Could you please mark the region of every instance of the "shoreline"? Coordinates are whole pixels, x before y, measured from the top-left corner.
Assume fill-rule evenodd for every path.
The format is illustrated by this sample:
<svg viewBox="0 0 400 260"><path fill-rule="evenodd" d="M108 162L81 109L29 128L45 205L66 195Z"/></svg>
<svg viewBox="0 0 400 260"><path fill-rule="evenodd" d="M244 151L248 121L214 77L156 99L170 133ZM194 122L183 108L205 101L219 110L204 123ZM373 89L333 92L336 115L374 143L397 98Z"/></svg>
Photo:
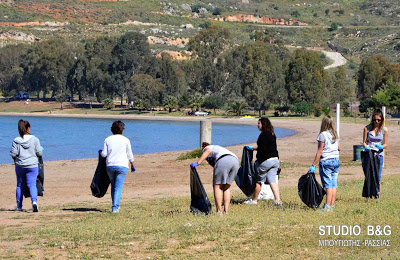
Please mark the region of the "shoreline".
<svg viewBox="0 0 400 260"><path fill-rule="evenodd" d="M127 174L123 190L123 203L145 199L190 196L189 164L193 161L191 159L180 161L175 160L186 150L180 151L163 152L147 154L135 154L136 172ZM109 193L102 199L95 198L91 194L89 187L97 165L97 158L81 159L57 161L45 161L45 184L46 196L38 198L45 215L47 209L55 206L75 204L80 205L96 203L110 203ZM274 127L288 128L296 131L295 135L277 139L278 148L282 171L279 187L296 187L299 177L306 173L314 158L317 148L317 138L320 127L320 120L301 119L289 120L283 119L275 120L272 116L271 120ZM348 123L341 123L341 134L342 150L340 154L341 165L338 182L364 177L360 162L353 162L353 145L358 145L362 139L362 133L364 125L360 125ZM0 168L0 178L3 189L0 190L0 203L4 209L11 209L15 207L15 175L14 164L2 164ZM385 167L382 179L387 174L399 174L400 163L398 151L400 150L400 131L395 127L389 127L389 145L385 157ZM212 192L212 167L205 164L199 167L198 172L207 193ZM232 123L240 123L256 126L258 118L250 119L214 119L213 122ZM243 144L226 147L241 158L243 148ZM232 184L232 191L239 191L238 185ZM0 222L12 222L11 215ZM23 113L13 113L13 116L28 116ZM255 145L258 135L256 135L253 142L247 145ZM128 117L119 116L113 118L128 119ZM177 117L170 117L167 119L177 121ZM199 121L204 118L194 118L194 120ZM95 118L105 118L103 115ZM187 120L187 118L180 118L180 120ZM129 119L137 117L129 116Z"/></svg>
<svg viewBox="0 0 400 260"><path fill-rule="evenodd" d="M192 116L183 117L181 116L153 116L131 115L120 115L116 116L110 115L97 115L89 114L85 115L79 114L47 114L37 113L33 114L29 113L7 113L1 112L0 116L29 117L35 117L58 118L76 118L99 119L108 119L131 120L137 120L160 121L169 121L184 122L182 121L199 122L205 120L211 120L212 123L230 124L239 125L254 125L256 128L258 118L226 118L214 117ZM175 152L181 152L181 153L193 150L194 149L186 149L184 150L177 150L156 152L146 153L138 153L135 155L149 155L162 153ZM46 160L46 162L66 162L74 160L96 159L97 158L92 158L83 158L64 160ZM279 127L279 128L293 131L295 133L278 138L280 139L285 138L296 135L298 133L293 129L285 127ZM225 147L239 146L240 145L244 146L249 143L239 143L231 145ZM0 163L0 165L9 165L6 163ZM8 164L13 165L13 162Z"/></svg>

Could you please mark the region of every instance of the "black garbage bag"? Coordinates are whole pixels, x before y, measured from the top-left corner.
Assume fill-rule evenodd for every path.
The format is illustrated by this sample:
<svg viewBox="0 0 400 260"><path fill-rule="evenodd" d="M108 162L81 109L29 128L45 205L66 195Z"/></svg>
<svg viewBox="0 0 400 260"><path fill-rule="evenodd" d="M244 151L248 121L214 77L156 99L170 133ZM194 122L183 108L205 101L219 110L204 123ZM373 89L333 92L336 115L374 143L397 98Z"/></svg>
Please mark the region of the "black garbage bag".
<svg viewBox="0 0 400 260"><path fill-rule="evenodd" d="M314 173L309 172L306 174L301 176L298 182L298 193L301 199L308 207L313 208L318 208L320 205L326 192L317 181Z"/></svg>
<svg viewBox="0 0 400 260"><path fill-rule="evenodd" d="M379 189L379 180L378 175L380 163L377 151L373 150L369 150L367 151L361 151L361 157L362 165L365 177L363 189L362 193L362 197L371 198L373 197L378 199L380 190Z"/></svg>
<svg viewBox="0 0 400 260"><path fill-rule="evenodd" d="M195 167L190 167L190 181L191 197L190 212L197 214L199 214L203 213L207 215L212 213L212 207L199 176Z"/></svg>
<svg viewBox="0 0 400 260"><path fill-rule="evenodd" d="M106 158L101 156L99 153L98 163L92 182L90 186L92 193L92 195L98 198L100 198L104 196L105 195L110 184L110 180L106 169Z"/></svg>
<svg viewBox="0 0 400 260"><path fill-rule="evenodd" d="M44 167L43 160L42 156L39 156L38 159L38 175L36 180L36 184L38 196L43 196L44 194ZM24 194L25 198L30 197L30 192L28 187L26 183L25 182Z"/></svg>
<svg viewBox="0 0 400 260"><path fill-rule="evenodd" d="M253 194L255 189L256 184L255 175L255 171L253 161L253 151L249 151L244 147L241 161L241 165L235 178L235 181L238 186L243 192L246 196L249 196Z"/></svg>

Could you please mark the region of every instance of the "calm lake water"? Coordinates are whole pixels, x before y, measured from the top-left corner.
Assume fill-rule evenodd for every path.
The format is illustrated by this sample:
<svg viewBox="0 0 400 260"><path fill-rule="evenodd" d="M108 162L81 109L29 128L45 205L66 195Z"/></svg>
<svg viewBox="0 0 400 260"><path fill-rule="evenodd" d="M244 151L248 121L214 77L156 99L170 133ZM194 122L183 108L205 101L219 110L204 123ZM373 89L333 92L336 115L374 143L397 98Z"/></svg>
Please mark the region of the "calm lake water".
<svg viewBox="0 0 400 260"><path fill-rule="evenodd" d="M24 117L23 119L28 120L31 125L31 133L39 138L42 146L44 147L44 153L43 157L45 161L80 159L85 158L97 158L97 151L103 147L104 138L112 134L110 128L112 123L115 119L60 118L41 117ZM192 149L199 147L200 137L200 122L165 121L149 120L123 120L125 127L124 135L131 140L133 154L141 154ZM213 123L212 128L212 143L224 146L253 142L257 140L259 133L257 126ZM17 126L20 116L0 116L0 164L9 164L14 162L9 154L13 139L18 136L18 130ZM294 134L294 130L276 128L275 130L278 138Z"/></svg>

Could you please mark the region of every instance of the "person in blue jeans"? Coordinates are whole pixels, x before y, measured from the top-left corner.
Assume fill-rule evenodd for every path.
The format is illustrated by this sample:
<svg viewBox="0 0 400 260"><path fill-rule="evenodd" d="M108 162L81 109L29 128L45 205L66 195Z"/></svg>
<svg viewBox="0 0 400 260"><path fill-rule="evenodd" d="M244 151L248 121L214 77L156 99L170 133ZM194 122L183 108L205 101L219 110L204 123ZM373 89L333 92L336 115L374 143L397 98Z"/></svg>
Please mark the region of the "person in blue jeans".
<svg viewBox="0 0 400 260"><path fill-rule="evenodd" d="M319 135L317 139L318 143L318 147L316 155L313 163L308 170L311 172L315 172L315 167L319 162L319 172L321 179L323 187L326 191L326 202L323 207L321 211L332 211L335 205L336 196L337 190L337 179L339 172L340 163L339 162L339 152L341 149L341 145L339 137L335 129L334 122L329 116L325 116L322 120L320 131Z"/></svg>
<svg viewBox="0 0 400 260"><path fill-rule="evenodd" d="M380 162L378 175L379 183L379 191L381 191L381 179L383 163L383 158L384 154L383 149L387 148L388 140L388 129L384 125L384 119L382 111L379 108L372 113L371 120L370 124L364 127L363 136L363 145L365 150L374 149L378 151L378 157Z"/></svg>
<svg viewBox="0 0 400 260"><path fill-rule="evenodd" d="M107 173L110 179L111 185L112 213L118 213L119 211L123 184L128 170L128 164L130 164L132 172L135 172L134 158L132 153L131 144L129 139L122 135L124 131L125 124L121 121L118 120L113 122L111 129L113 135L108 137L105 139L103 149L98 151L102 157L106 157L106 165Z"/></svg>
<svg viewBox="0 0 400 260"><path fill-rule="evenodd" d="M17 180L16 197L17 206L15 211L22 211L24 189L26 184L29 188L33 212L38 212L37 193L36 181L38 174L38 157L42 155L42 148L39 139L33 135L30 134L31 127L29 122L21 119L18 123L18 131L20 136L15 138L13 141L10 154L14 161Z"/></svg>

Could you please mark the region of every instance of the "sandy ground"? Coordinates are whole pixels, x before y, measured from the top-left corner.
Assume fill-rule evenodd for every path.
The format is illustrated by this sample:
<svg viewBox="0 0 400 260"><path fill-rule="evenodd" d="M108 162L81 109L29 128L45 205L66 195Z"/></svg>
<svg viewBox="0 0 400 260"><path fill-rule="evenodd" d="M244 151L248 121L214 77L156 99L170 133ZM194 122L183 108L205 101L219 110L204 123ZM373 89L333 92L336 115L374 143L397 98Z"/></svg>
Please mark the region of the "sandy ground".
<svg viewBox="0 0 400 260"><path fill-rule="evenodd" d="M194 160L175 161L182 151L166 152L153 154L135 155L135 162L138 170L134 173L128 173L123 190L121 208L124 202L155 198L161 198L175 196L190 196L189 175L189 164ZM39 197L40 214L47 215L63 214L54 210L53 206L70 208L89 207L98 203L107 203L111 206L111 201L109 193L102 199L93 197L89 188L97 163L97 159L83 159L79 160L45 162L45 197ZM290 166L282 170L280 182L280 187L296 187L298 178L307 171L308 167L313 161L317 146L316 139L318 135L320 126L320 120L285 119L277 119L271 118L272 122L275 127L294 129L298 133L289 137L278 139L278 148L281 161ZM16 178L13 164L0 165L0 227L23 224L16 214L23 214L12 210L16 207L15 197ZM345 179L359 177L363 175L360 164L351 163L353 156L353 145L361 145L363 125L347 124L341 124L342 149L339 182ZM400 165L399 148L400 148L399 125L389 127L389 145L386 151L384 175L389 174L398 174ZM197 168L207 192L212 192L212 168L205 164ZM257 119L219 119L213 118L213 122L235 123L257 125ZM158 117L163 120L201 120L205 118L191 117L176 118ZM227 147L241 158L243 145ZM30 200L25 200L24 209L31 215ZM138 117L132 116L119 116L115 118L129 119ZM233 190L239 190L237 186L233 183ZM254 136L254 143L258 137ZM337 194L340 196L340 187ZM382 189L384 195L384 183ZM143 119L147 117L139 116Z"/></svg>

